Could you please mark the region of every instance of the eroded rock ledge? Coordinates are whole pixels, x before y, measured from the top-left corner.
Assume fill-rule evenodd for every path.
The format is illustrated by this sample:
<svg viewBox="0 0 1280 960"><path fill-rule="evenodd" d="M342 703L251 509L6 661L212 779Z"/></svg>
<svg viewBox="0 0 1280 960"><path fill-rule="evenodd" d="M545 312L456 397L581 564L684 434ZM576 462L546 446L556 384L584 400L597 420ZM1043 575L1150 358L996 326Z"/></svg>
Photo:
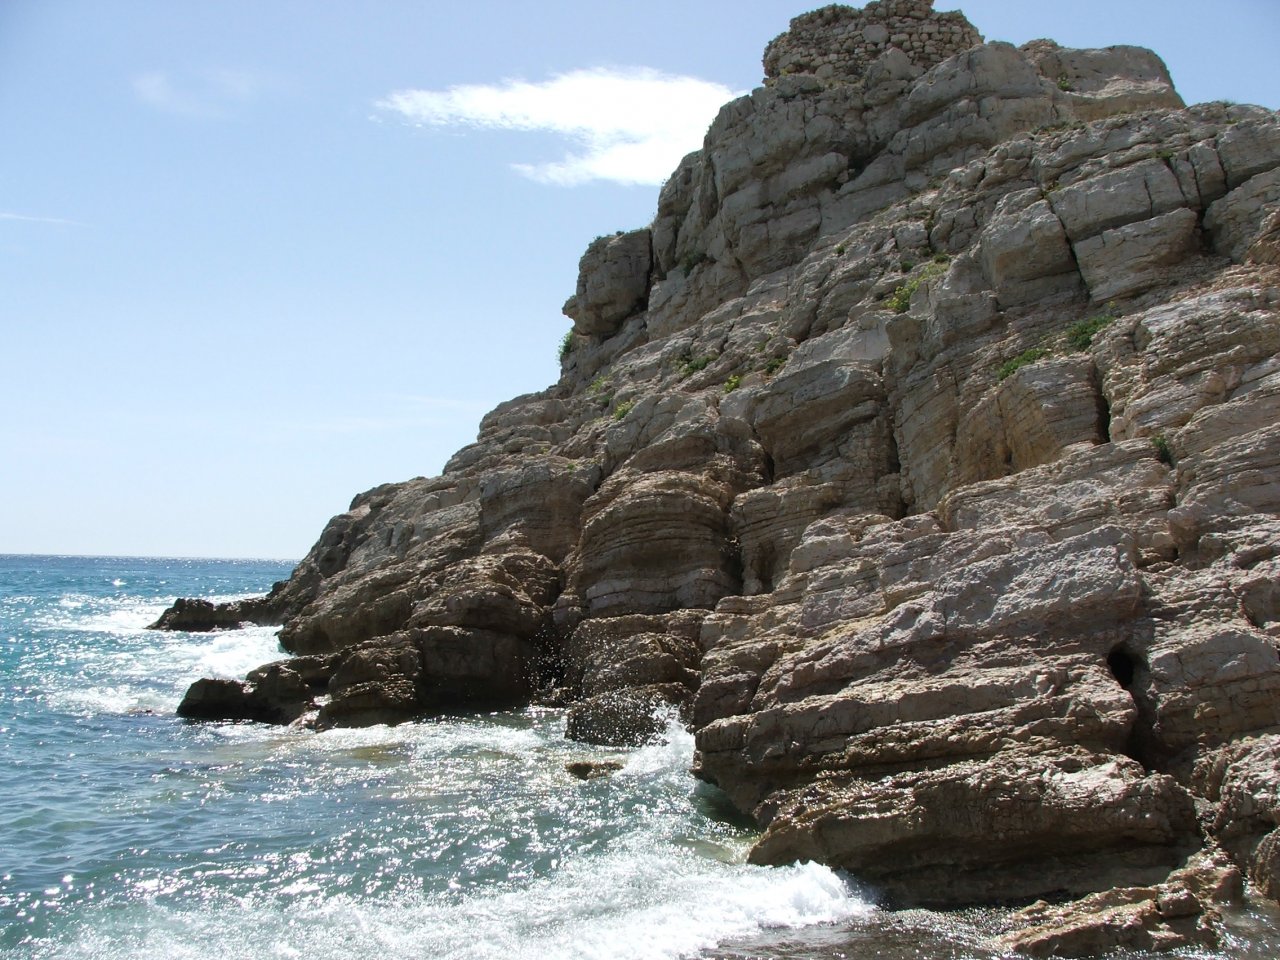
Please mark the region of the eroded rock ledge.
<svg viewBox="0 0 1280 960"><path fill-rule="evenodd" d="M767 48L765 86L727 106L664 187L652 225L592 243L566 311L575 321L557 385L498 407L440 475L372 489L332 522L290 580L266 598L227 608L176 607L159 626L190 629L249 621L279 623L287 658L236 681L199 681L180 708L185 715L335 725L393 722L463 705L569 703L571 735L616 743L647 736L654 706L677 704L697 733L697 769L765 828L751 857L764 864L811 857L849 869L894 903L1053 902L1027 907L1006 945L1042 955L1213 941L1215 902L1238 896L1242 875L1262 897L1280 892L1280 119L1268 109L1221 104L1184 107L1160 59L1143 49L1066 50L1049 41L986 44L960 14L936 14L927 0L889 0L805 14Z"/></svg>

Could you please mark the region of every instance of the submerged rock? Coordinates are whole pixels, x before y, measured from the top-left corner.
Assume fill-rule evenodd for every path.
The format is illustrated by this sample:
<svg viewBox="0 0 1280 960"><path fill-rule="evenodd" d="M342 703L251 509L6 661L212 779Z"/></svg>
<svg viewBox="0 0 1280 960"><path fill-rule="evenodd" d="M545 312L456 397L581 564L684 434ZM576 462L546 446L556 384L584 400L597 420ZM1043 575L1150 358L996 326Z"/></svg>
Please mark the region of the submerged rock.
<svg viewBox="0 0 1280 960"><path fill-rule="evenodd" d="M566 771L575 777L583 780L596 779L609 776L623 768L623 763L616 761L603 761L581 760L568 762L565 766Z"/></svg>
<svg viewBox="0 0 1280 960"><path fill-rule="evenodd" d="M439 477L375 487L330 523L291 579L262 600L217 607L180 602L159 626L282 622L281 644L298 657L234 681L198 681L183 713L327 725L393 722L444 710L541 698L570 703L569 736L634 744L656 732L655 705L680 708L697 735L696 770L765 828L751 858L763 864L810 858L845 867L898 904L1054 900L1028 909L1007 945L1033 954L1209 942L1216 902L1238 894L1226 879L1207 890L1187 872L1197 856L1228 856L1265 897L1280 891L1280 808L1274 801L1280 695L1280 257L1276 254L1280 116L1256 106L1182 104L1160 59L1145 49L1068 50L1048 41L986 44L961 14L935 13L929 0L881 0L860 10L836 5L800 17L766 51L765 86L727 105L664 186L650 227L594 241L582 261L559 383L497 407Z"/></svg>

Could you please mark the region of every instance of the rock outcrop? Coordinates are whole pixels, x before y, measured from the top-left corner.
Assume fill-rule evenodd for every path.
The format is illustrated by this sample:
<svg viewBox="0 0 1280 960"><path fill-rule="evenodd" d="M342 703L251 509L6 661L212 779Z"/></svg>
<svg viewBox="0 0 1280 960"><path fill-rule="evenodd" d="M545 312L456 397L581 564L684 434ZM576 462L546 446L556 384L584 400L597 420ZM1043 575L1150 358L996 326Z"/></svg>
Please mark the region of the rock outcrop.
<svg viewBox="0 0 1280 960"><path fill-rule="evenodd" d="M327 725L391 722L457 706L544 701L570 705L569 734L613 744L649 736L655 707L677 707L697 734L697 771L761 823L756 863L816 859L847 868L893 903L1082 901L1029 907L1006 943L1034 954L1211 941L1215 902L1236 896L1241 872L1261 896L1280 896L1280 115L1256 106L1182 104L1161 61L1147 50L985 43L962 15L935 13L929 0L882 0L859 10L834 5L801 17L767 49L765 86L723 108L704 140L666 182L650 227L596 240L583 257L558 384L499 406L439 477L377 487L332 521L292 578L264 600L226 609L176 608L161 627L279 621L287 659L237 681L197 682L181 713Z"/></svg>

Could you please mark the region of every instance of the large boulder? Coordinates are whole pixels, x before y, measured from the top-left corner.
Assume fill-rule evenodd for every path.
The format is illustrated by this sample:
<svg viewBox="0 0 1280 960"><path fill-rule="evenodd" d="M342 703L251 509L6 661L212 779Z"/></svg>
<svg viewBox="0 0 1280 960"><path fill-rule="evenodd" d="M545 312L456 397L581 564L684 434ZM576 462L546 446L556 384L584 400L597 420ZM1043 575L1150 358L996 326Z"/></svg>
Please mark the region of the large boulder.
<svg viewBox="0 0 1280 960"><path fill-rule="evenodd" d="M652 260L649 230L637 230L597 239L589 246L580 263L577 293L564 305L564 311L574 322L574 332L585 336L606 337L616 333L620 323L643 307L647 298Z"/></svg>

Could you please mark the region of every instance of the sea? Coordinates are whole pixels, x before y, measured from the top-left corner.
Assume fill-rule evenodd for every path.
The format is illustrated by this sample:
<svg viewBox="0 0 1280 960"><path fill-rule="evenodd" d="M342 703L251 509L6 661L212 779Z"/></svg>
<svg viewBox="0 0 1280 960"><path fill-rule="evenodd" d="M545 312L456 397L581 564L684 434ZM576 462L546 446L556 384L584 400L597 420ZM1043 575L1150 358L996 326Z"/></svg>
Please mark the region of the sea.
<svg viewBox="0 0 1280 960"><path fill-rule="evenodd" d="M203 676L235 677L282 655L272 627L195 634L148 631L147 626L179 595L220 600L259 594L290 573L291 563L276 561L0 555L0 958L220 960L453 958L662 960L666 958L992 958L1000 911L886 911L853 878L812 863L770 869L745 863L755 833L716 790L689 775L694 740L673 718L653 743L624 751L567 742L562 711L542 708L429 718L416 723L324 732L251 723L184 721L174 711L188 684ZM1174 956L1271 960L1280 955L1277 915L1257 905L1231 916L1226 947ZM579 781L565 767L578 760L614 761L621 768L609 776Z"/></svg>

